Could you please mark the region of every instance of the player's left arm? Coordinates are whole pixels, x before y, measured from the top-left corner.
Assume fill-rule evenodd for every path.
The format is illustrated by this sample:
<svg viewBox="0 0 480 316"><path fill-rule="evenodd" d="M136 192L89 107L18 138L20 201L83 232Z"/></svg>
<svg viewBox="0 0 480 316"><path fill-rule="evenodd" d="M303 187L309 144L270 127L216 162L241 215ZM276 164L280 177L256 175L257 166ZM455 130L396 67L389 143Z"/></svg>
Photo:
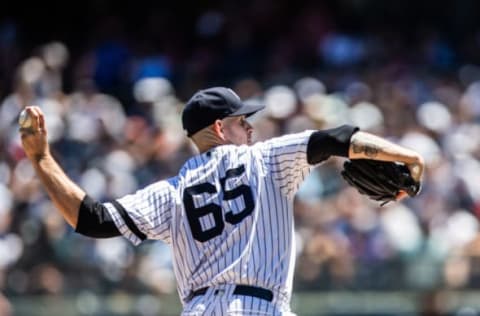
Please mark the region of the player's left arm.
<svg viewBox="0 0 480 316"><path fill-rule="evenodd" d="M336 128L316 131L310 137L307 148L307 159L310 164L317 164L327 159L331 156L337 156L352 159L368 159L386 161L391 161L404 163L409 169L414 180L419 181L423 174L425 165L424 160L421 155L414 151L398 145L378 136L365 132L359 131L359 128L349 125L343 125Z"/></svg>
<svg viewBox="0 0 480 316"><path fill-rule="evenodd" d="M349 146L351 136L359 129L349 125L344 125L336 128L323 130L307 130L303 132L290 134L279 137L273 138L267 141L255 144L254 146L260 149L264 158L266 168L271 174L272 181L278 185L287 196L293 197L300 184L310 172L314 166L326 160L331 156L348 157Z"/></svg>
<svg viewBox="0 0 480 316"><path fill-rule="evenodd" d="M417 181L420 181L425 168L425 163L423 157L418 153L414 151L393 143L383 138L366 132L359 131L352 135L350 142L348 154L348 158L353 159L368 159L385 161L398 162L404 163L409 168L412 178Z"/></svg>

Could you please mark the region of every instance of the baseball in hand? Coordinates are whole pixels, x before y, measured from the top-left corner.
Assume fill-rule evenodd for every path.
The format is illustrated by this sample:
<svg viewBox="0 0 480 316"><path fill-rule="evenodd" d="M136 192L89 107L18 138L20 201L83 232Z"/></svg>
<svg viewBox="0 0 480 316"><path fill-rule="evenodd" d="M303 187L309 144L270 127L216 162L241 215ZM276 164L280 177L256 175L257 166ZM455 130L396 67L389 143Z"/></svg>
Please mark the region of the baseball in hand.
<svg viewBox="0 0 480 316"><path fill-rule="evenodd" d="M24 108L20 114L19 116L18 123L20 127L20 128L27 129L31 128L33 123L32 118L26 110Z"/></svg>

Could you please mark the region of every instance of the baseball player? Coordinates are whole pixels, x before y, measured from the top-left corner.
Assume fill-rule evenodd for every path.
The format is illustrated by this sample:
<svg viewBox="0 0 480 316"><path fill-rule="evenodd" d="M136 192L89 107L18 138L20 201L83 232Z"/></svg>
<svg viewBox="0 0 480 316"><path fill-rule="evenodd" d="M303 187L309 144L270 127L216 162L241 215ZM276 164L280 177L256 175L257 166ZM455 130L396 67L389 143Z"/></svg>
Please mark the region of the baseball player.
<svg viewBox="0 0 480 316"><path fill-rule="evenodd" d="M293 199L296 191L313 166L333 156L404 162L416 180L421 180L424 166L422 157L417 153L347 125L332 129L315 131L311 130L272 139L252 145L252 126L247 122L247 117L262 109L263 105L244 104L230 88L215 87L199 91L188 101L182 114L182 123L189 137L201 152L187 161L176 176L152 184L129 195L103 203L94 200L69 179L50 154L44 117L40 108L33 106L26 108L33 119L32 129L21 130L23 147L49 195L66 220L78 233L95 238L104 238L122 235L136 245L146 239L159 239L171 245L179 295L183 304L183 315L292 315L290 304L295 257Z"/></svg>

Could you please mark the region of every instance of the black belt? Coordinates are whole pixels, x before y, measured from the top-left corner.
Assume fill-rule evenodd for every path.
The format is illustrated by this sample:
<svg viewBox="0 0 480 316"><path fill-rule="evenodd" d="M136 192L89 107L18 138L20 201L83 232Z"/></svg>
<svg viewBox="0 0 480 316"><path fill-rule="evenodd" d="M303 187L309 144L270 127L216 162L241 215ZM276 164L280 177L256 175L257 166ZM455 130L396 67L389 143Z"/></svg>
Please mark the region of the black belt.
<svg viewBox="0 0 480 316"><path fill-rule="evenodd" d="M255 297L271 302L273 299L273 292L269 290L260 287L244 285L236 285L233 294L236 295L242 295ZM192 298L197 296L204 295L207 291L209 287L204 287L191 292L187 299L187 301L191 300ZM215 295L218 294L221 289L219 289L214 292Z"/></svg>

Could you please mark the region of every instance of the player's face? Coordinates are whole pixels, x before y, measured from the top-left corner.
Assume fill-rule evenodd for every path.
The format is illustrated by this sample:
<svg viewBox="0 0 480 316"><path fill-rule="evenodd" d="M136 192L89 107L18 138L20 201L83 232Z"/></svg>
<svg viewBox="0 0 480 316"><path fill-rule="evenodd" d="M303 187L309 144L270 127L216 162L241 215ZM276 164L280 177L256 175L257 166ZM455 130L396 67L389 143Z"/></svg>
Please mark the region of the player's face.
<svg viewBox="0 0 480 316"><path fill-rule="evenodd" d="M228 117L222 120L222 130L224 134L225 140L228 143L239 145L248 144L249 146L252 142L252 137L253 129L249 122L247 121L245 115L240 116Z"/></svg>

